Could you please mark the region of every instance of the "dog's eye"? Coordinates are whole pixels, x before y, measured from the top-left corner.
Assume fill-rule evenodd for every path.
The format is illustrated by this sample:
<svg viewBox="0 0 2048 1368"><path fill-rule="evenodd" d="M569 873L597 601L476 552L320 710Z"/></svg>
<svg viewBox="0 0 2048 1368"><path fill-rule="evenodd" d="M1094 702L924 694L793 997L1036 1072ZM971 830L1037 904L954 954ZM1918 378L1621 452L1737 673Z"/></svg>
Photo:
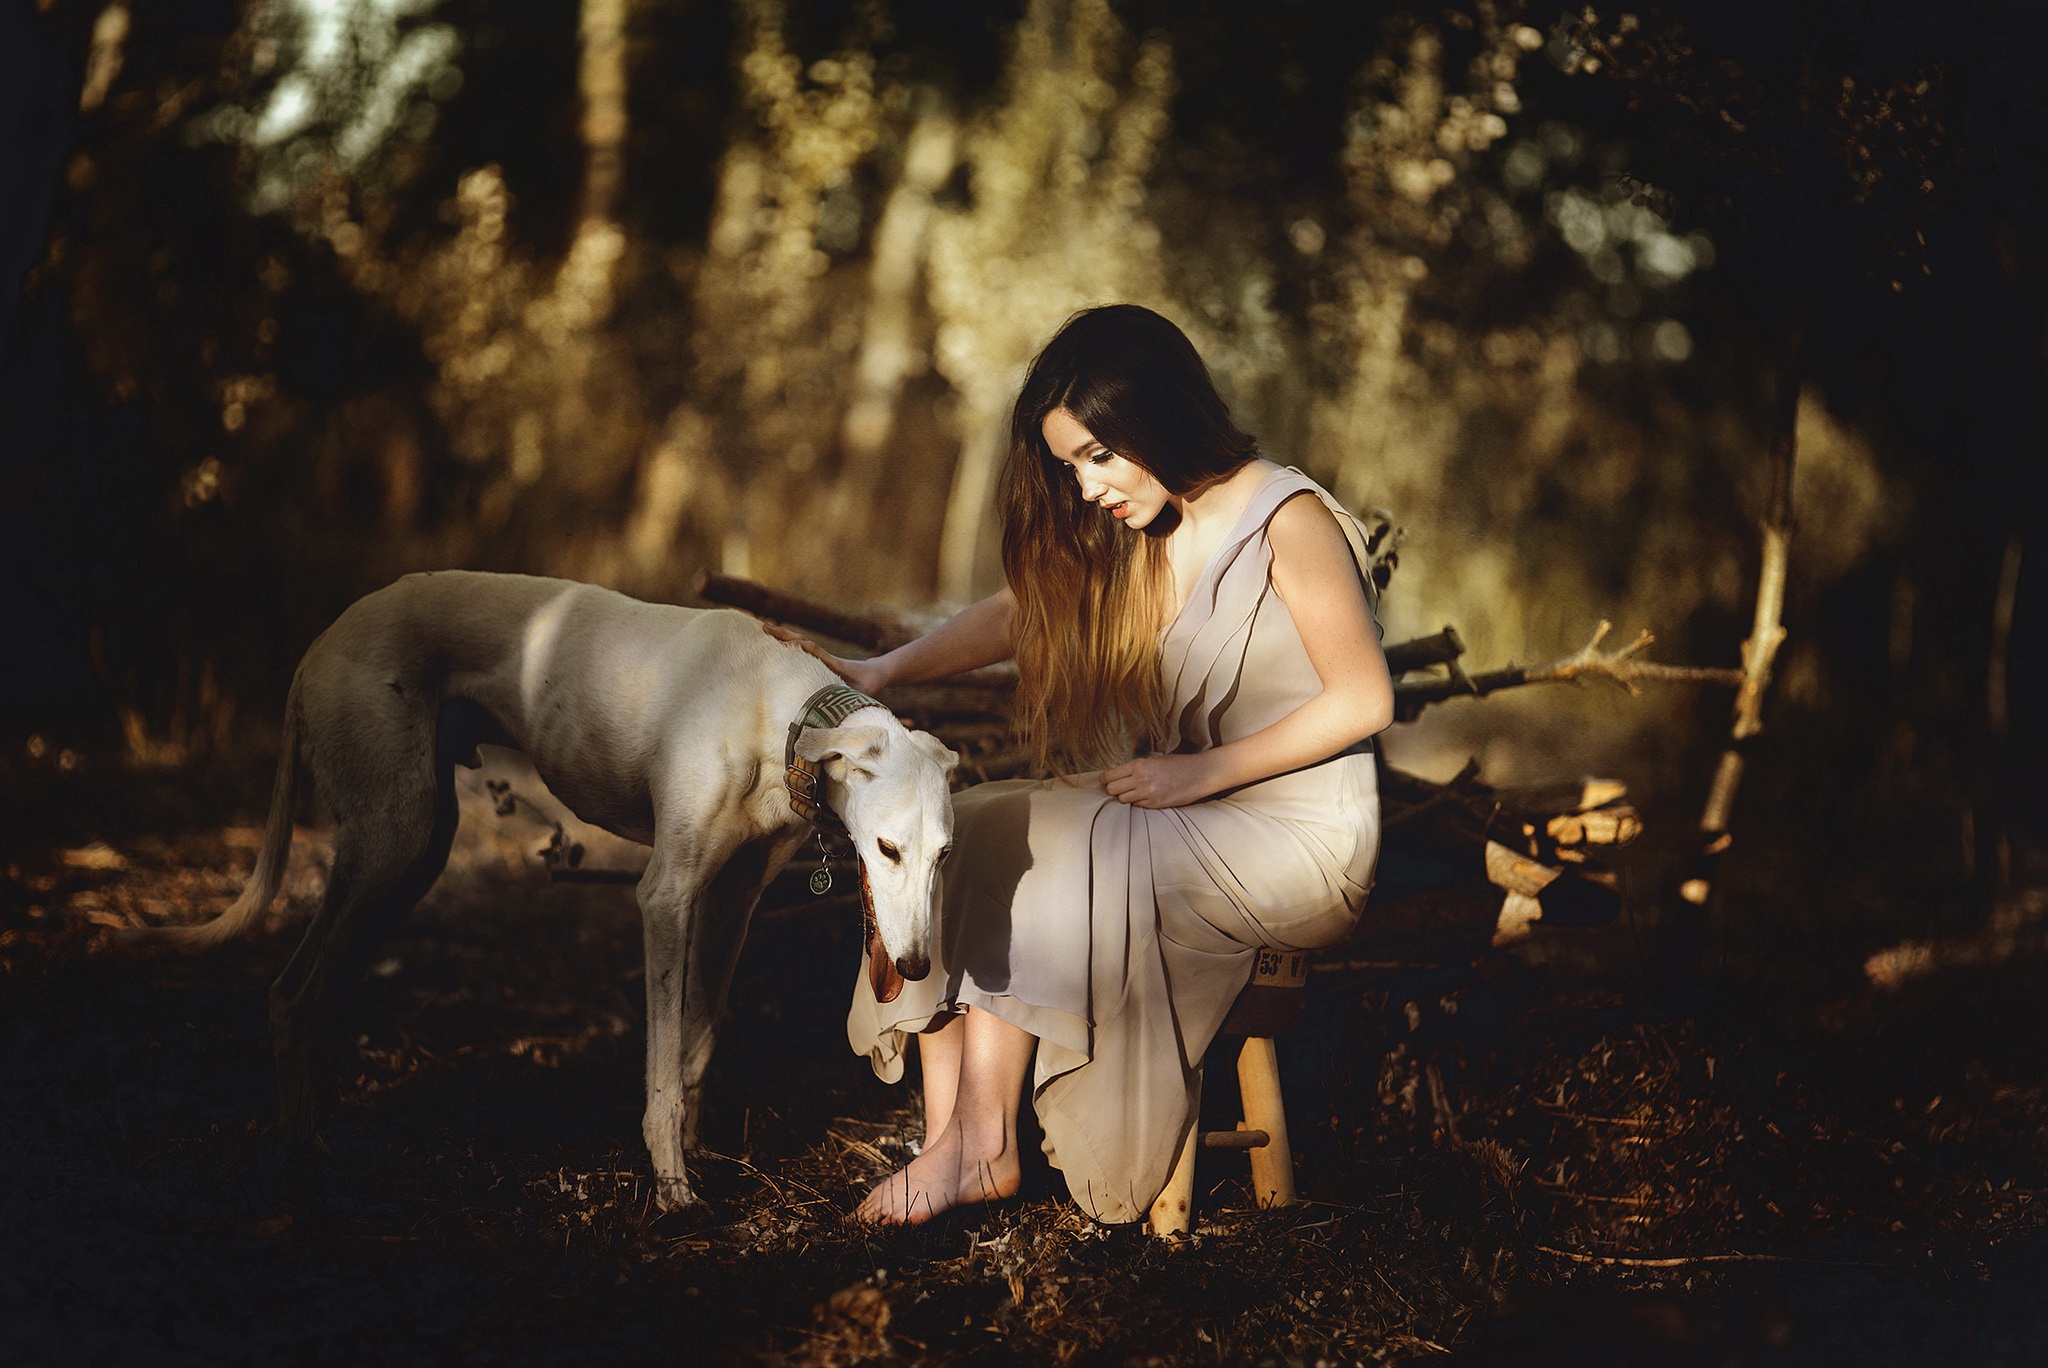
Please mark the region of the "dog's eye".
<svg viewBox="0 0 2048 1368"><path fill-rule="evenodd" d="M948 844L939 851L938 858L938 863L943 865L951 856L953 852L953 846Z"/></svg>
<svg viewBox="0 0 2048 1368"><path fill-rule="evenodd" d="M900 862L901 857L899 848L889 841L877 839L877 846L880 853L886 858L893 862Z"/></svg>

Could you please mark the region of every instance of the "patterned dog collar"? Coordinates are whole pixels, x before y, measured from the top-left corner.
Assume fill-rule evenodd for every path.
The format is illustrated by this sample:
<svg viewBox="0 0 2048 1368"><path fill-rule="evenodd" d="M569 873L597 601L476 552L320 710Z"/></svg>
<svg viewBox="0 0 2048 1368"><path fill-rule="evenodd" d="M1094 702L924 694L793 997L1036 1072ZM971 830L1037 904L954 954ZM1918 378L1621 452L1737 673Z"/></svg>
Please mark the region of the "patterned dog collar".
<svg viewBox="0 0 2048 1368"><path fill-rule="evenodd" d="M812 763L797 756L796 749L798 738L804 730L838 727L851 714L863 708L882 706L878 701L843 684L832 684L821 688L811 695L799 717L789 725L785 749L785 780L792 810L801 819L844 834L844 822L824 804L821 795L821 778Z"/></svg>
<svg viewBox="0 0 2048 1368"><path fill-rule="evenodd" d="M811 762L798 758L795 745L805 729L838 727L853 713L866 707L887 706L843 684L832 684L819 689L807 701L801 714L789 727L785 750L785 781L792 810L800 819L829 829L840 835L849 835L842 819L822 802L820 777ZM873 897L866 864L856 853L863 918L863 947L870 983L878 1002L892 1002L903 987L903 978L889 959L878 931ZM813 882L812 892L821 893L830 886L828 873L823 883Z"/></svg>

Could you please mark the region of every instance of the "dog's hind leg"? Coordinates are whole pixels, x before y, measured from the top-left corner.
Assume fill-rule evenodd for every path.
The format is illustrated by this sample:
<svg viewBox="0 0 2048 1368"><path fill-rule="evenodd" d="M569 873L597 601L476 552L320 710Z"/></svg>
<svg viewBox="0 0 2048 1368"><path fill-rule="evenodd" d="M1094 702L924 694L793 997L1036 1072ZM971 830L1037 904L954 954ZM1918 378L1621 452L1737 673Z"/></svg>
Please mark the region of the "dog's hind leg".
<svg viewBox="0 0 2048 1368"><path fill-rule="evenodd" d="M330 1096L339 1032L348 1005L375 950L432 885L445 864L458 819L451 763L425 745L405 755L355 756L355 765L374 765L375 783L336 817L335 854L326 894L311 926L270 992L270 1020L279 1080L281 1129L288 1145L301 1148L311 1140L316 1105ZM361 768L352 779L362 784Z"/></svg>

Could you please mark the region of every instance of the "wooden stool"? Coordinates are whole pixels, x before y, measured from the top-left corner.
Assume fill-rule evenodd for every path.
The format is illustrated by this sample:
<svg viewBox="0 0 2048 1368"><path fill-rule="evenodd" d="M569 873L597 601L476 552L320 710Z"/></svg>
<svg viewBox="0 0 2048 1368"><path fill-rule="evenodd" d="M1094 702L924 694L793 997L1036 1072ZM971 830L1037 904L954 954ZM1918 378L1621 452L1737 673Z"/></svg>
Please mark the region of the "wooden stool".
<svg viewBox="0 0 2048 1368"><path fill-rule="evenodd" d="M1250 1161L1253 1195L1259 1207L1289 1206L1296 1202L1291 1152L1280 1082L1274 1038L1292 1028L1300 1014L1308 971L1307 951L1258 950L1254 973L1218 1033L1246 1037L1236 1064L1244 1119L1236 1130L1203 1132L1200 1128L1200 1079L1196 1090L1194 1119L1174 1171L1150 1210L1149 1225L1155 1235L1185 1234L1191 1227L1196 1149L1244 1149Z"/></svg>

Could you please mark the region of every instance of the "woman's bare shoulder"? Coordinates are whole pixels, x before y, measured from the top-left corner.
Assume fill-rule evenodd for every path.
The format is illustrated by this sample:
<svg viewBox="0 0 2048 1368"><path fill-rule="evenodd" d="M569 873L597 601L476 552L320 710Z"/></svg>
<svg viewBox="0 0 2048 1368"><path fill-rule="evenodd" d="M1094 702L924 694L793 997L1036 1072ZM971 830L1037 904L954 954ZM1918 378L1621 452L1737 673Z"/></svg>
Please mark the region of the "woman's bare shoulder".
<svg viewBox="0 0 2048 1368"><path fill-rule="evenodd" d="M1305 487L1287 495L1275 510L1268 524L1268 539L1278 550L1281 544L1306 540L1318 543L1328 543L1331 537L1343 542L1343 532L1334 515L1312 488Z"/></svg>

